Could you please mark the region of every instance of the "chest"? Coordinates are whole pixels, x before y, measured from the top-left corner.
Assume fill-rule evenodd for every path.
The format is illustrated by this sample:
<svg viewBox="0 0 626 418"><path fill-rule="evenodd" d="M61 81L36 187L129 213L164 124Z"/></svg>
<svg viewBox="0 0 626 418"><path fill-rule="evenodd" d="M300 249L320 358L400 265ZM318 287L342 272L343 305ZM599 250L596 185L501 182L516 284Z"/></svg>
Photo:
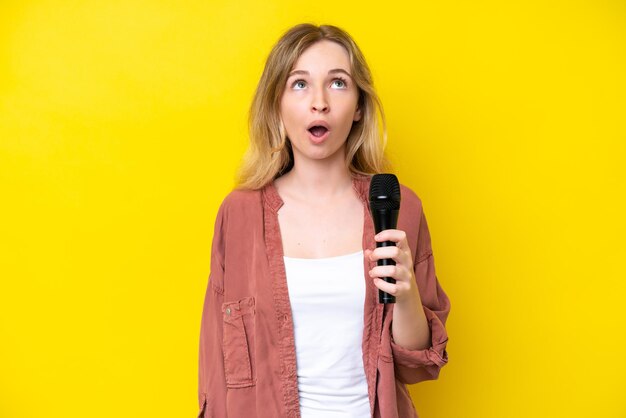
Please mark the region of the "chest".
<svg viewBox="0 0 626 418"><path fill-rule="evenodd" d="M284 255L292 257L305 258L317 258L332 257L356 252L362 249L362 241L364 222L365 208L360 201L356 200L337 206L327 205L285 204L278 213L278 218Z"/></svg>

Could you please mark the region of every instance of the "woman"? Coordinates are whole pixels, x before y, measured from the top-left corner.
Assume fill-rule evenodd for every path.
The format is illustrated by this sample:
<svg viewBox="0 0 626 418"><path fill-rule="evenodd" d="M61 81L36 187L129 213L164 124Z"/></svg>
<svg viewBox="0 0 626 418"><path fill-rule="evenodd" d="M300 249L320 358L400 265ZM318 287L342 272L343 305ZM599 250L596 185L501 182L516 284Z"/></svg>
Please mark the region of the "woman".
<svg viewBox="0 0 626 418"><path fill-rule="evenodd" d="M440 368L447 363L445 322L449 311L449 301L436 279L428 229L419 198L403 185L398 229L374 234L367 198L371 175L384 170L381 136L377 125L382 113L365 59L351 37L338 27L303 24L286 31L270 53L251 108L250 119L251 144L241 169L239 188L228 195L220 207L215 226L210 275L202 319L199 371L200 417L384 417L417 417L405 385L438 377ZM395 305L378 303L378 288L397 297ZM376 266L377 259L394 258L396 266ZM396 247L376 248L375 241L395 241ZM396 284L385 283L381 277L394 277Z"/></svg>

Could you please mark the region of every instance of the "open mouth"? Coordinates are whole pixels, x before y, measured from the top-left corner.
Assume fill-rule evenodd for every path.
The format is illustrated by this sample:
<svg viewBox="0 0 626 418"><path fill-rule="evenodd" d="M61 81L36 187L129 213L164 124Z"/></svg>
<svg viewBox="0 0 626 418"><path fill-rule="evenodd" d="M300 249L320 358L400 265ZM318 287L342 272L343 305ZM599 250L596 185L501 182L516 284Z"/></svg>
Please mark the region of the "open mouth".
<svg viewBox="0 0 626 418"><path fill-rule="evenodd" d="M308 131L314 136L318 138L323 137L321 136L325 135L328 130L326 127L322 126L314 126L308 129Z"/></svg>

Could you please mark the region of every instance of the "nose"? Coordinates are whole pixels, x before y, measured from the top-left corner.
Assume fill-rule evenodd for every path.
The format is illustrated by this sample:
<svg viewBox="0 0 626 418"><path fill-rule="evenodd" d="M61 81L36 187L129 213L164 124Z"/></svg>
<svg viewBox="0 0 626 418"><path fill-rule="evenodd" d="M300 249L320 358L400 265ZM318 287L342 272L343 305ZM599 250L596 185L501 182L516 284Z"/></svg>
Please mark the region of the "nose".
<svg viewBox="0 0 626 418"><path fill-rule="evenodd" d="M326 97L325 93L323 89L316 89L313 95L311 106L311 110L314 112L320 112L324 113L328 112L329 108L328 101Z"/></svg>

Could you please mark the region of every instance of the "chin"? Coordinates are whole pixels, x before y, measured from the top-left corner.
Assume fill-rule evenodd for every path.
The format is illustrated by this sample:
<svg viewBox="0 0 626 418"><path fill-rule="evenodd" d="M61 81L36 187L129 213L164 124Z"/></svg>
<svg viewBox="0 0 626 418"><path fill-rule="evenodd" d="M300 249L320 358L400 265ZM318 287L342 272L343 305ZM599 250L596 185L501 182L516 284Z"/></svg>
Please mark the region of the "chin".
<svg viewBox="0 0 626 418"><path fill-rule="evenodd" d="M321 161L335 159L341 159L343 162L343 157L344 153L342 152L341 148L335 150L323 149L312 150L305 153L301 153L301 157L303 157L307 159Z"/></svg>

